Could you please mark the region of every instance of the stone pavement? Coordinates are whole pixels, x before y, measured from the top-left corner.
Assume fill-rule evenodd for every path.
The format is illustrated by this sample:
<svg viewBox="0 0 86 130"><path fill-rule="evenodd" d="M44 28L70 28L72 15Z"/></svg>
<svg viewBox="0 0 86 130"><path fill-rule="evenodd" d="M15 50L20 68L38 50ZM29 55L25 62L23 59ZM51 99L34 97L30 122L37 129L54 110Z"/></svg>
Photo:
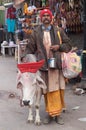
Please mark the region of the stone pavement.
<svg viewBox="0 0 86 130"><path fill-rule="evenodd" d="M72 89L72 85L68 85L66 88L65 97L66 107L67 109L65 113L62 113L62 114L65 124L63 125L62 126L57 124L54 121L50 123L52 124L46 125L36 126L33 124L29 124L27 123L28 111L28 107L21 107L19 103L19 90L17 90L16 85L16 75L17 73L16 62L14 58L15 57L6 57L0 56L0 130L49 130L47 129L52 130L54 129L59 130L86 130L86 122L82 122L77 119L81 118L86 117L86 105L85 101L86 99L86 95L82 95L80 96L74 95ZM44 119L45 115L46 115L45 112L44 98L42 97L41 103L40 110L41 119ZM15 95L14 97L10 97L10 94L14 94ZM75 109L72 108L76 107L75 108ZM58 99L57 100L58 102Z"/></svg>

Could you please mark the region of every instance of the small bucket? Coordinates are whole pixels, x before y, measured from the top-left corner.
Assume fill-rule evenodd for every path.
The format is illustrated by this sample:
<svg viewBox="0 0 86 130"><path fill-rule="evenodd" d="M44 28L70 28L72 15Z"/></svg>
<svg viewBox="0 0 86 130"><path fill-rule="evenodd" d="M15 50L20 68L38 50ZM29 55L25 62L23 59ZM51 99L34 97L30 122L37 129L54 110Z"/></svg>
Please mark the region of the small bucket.
<svg viewBox="0 0 86 130"><path fill-rule="evenodd" d="M56 67L56 59L55 58L52 58L48 59L48 67L51 68L55 69Z"/></svg>

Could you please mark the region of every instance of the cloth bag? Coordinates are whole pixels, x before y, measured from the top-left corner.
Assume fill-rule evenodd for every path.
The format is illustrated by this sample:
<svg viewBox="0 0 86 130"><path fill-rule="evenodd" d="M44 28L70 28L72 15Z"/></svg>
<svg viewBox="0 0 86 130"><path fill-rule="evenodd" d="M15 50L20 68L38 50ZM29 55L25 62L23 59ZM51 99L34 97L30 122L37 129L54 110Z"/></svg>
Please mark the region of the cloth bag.
<svg viewBox="0 0 86 130"><path fill-rule="evenodd" d="M64 77L69 79L74 78L78 76L82 70L81 59L82 58L75 53L77 52L73 52L71 51L67 53L64 53L66 52L61 53L62 69L62 70ZM60 44L62 44L61 35L60 37L60 33L58 30L58 36L60 40Z"/></svg>
<svg viewBox="0 0 86 130"><path fill-rule="evenodd" d="M62 70L64 77L69 79L77 77L80 73L82 69L81 60L80 56L78 56L75 52L71 52L71 51L67 53L62 53L61 57L62 61Z"/></svg>

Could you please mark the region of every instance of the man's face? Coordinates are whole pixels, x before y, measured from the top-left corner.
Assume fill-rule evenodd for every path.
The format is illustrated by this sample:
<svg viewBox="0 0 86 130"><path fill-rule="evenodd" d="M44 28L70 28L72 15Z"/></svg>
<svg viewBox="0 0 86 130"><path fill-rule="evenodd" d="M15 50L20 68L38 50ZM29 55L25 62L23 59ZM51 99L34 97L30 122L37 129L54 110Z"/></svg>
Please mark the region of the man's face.
<svg viewBox="0 0 86 130"><path fill-rule="evenodd" d="M45 24L50 24L51 22L51 18L49 14L48 13L44 13L46 14L43 14L42 18L42 22Z"/></svg>

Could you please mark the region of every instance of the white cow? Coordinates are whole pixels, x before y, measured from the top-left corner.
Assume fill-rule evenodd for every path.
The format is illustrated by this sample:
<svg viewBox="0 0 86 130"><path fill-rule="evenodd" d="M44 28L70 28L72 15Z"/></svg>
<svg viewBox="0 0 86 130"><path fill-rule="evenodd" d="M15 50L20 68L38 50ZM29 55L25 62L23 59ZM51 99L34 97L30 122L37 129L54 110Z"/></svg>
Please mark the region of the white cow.
<svg viewBox="0 0 86 130"><path fill-rule="evenodd" d="M32 122L34 121L33 117L33 113L32 108L34 101L35 103L35 107L36 111L35 118L35 123L36 125L40 125L41 123L39 111L41 97L42 95L42 88L46 93L46 85L42 78L41 79L41 75L39 71L35 72L37 73L32 73L28 72L22 73L19 71L17 77L17 88L21 88L22 96L22 102L24 105L29 107L29 109L28 122ZM34 55L30 54L29 54L27 59L28 59L29 62L36 62L36 59Z"/></svg>

